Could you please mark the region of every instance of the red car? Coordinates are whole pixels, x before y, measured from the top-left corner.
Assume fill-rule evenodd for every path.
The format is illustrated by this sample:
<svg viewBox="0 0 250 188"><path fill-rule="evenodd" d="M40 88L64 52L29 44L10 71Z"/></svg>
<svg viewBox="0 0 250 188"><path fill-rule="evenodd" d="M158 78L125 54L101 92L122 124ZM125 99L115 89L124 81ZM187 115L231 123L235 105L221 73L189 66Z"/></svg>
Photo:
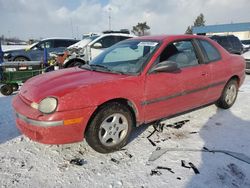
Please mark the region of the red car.
<svg viewBox="0 0 250 188"><path fill-rule="evenodd" d="M239 88L245 79L245 62L242 56L230 54L215 42L205 37L189 35L151 36L135 38L123 41L113 46L105 51L87 65L57 71L37 76L27 81L22 87L20 93L13 99L13 106L16 113L16 122L19 129L27 136L33 140L48 144L63 144L82 141L84 137L90 146L95 150L102 153L108 153L119 149L126 144L133 127L152 122L212 103L216 103L218 107L226 109L231 107L235 102Z"/></svg>

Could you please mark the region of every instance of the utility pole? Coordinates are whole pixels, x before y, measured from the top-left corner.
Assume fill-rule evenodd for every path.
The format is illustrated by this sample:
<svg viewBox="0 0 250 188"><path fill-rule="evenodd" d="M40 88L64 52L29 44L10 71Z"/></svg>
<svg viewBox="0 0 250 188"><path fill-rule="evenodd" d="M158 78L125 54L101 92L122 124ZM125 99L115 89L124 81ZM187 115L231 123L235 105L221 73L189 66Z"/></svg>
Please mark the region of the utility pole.
<svg viewBox="0 0 250 188"><path fill-rule="evenodd" d="M72 18L70 18L70 22L72 35L72 38L74 38L73 27Z"/></svg>
<svg viewBox="0 0 250 188"><path fill-rule="evenodd" d="M112 10L110 6L108 9L109 17L108 15L109 23L109 31L111 31L111 10Z"/></svg>

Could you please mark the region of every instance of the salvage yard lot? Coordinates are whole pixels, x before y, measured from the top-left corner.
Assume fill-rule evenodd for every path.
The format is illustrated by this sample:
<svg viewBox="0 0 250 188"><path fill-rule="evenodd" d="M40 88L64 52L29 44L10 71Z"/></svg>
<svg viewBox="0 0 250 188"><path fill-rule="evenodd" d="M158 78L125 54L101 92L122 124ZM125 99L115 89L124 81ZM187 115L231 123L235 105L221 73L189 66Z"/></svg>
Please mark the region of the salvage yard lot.
<svg viewBox="0 0 250 188"><path fill-rule="evenodd" d="M250 76L247 74L245 82L240 89L237 101L233 107L229 110L223 110L219 109L214 105L165 121L165 125L162 132L157 132L150 137L151 143L147 138L155 129L151 126L142 126L136 129L133 133L129 144L123 150L109 154L101 154L94 151L85 142L73 144L54 146L40 144L32 141L20 134L15 125L11 102L13 96L7 97L0 96L0 186L3 187L177 187L242 187L250 188L250 165L247 160L243 161L222 153L214 153L198 151L204 147L214 150L225 150L240 153L250 157ZM162 150L167 149L174 150L165 153L154 161L149 161L150 156L157 148ZM194 170L181 165L182 159L188 167L190 162L197 168L199 174L195 174ZM76 164L71 160L80 158L79 165ZM184 122L176 125L175 122Z"/></svg>

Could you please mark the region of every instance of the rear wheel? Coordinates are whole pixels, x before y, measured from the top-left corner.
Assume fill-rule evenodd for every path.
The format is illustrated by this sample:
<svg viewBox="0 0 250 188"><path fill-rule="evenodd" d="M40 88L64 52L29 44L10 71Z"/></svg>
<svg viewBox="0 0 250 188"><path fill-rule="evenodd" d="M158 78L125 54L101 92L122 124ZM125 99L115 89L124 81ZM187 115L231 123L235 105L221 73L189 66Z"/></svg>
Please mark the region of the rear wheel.
<svg viewBox="0 0 250 188"><path fill-rule="evenodd" d="M6 96L11 95L13 93L13 89L12 85L3 85L1 88L1 93Z"/></svg>
<svg viewBox="0 0 250 188"><path fill-rule="evenodd" d="M221 96L217 102L216 105L221 108L226 109L230 108L234 103L237 97L238 91L238 84L236 80L234 79L233 79L229 81L225 87L223 91Z"/></svg>
<svg viewBox="0 0 250 188"><path fill-rule="evenodd" d="M127 107L119 103L112 103L107 105L100 109L90 123L86 132L85 135L86 140L91 147L98 152L103 153L107 153L112 152L118 150L124 146L127 142L132 129L133 123L133 119L131 113Z"/></svg>

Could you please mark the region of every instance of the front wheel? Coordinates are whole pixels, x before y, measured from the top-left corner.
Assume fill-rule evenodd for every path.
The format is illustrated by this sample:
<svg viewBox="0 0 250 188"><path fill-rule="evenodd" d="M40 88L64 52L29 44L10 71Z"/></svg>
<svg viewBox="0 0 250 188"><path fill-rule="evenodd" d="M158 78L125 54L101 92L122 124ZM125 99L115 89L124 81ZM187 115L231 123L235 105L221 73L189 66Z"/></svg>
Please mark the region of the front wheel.
<svg viewBox="0 0 250 188"><path fill-rule="evenodd" d="M107 153L112 152L118 150L124 146L127 142L132 129L133 124L133 120L132 115L128 108L126 106L119 103L111 103L101 108L97 113L90 123L85 134L86 140L91 147L98 152L103 153Z"/></svg>
<svg viewBox="0 0 250 188"><path fill-rule="evenodd" d="M12 85L6 85L8 84L4 85L1 87L1 93L6 96L8 96L12 94L13 93L13 89Z"/></svg>
<svg viewBox="0 0 250 188"><path fill-rule="evenodd" d="M15 58L14 61L30 61L25 57L19 56Z"/></svg>
<svg viewBox="0 0 250 188"><path fill-rule="evenodd" d="M226 109L230 108L234 103L237 97L238 91L238 84L236 80L233 79L229 81L226 85L223 91L221 96L217 102L216 103L217 106L221 108Z"/></svg>
<svg viewBox="0 0 250 188"><path fill-rule="evenodd" d="M81 61L76 60L72 62L65 68L67 68L79 66L81 66L85 64L85 63Z"/></svg>

